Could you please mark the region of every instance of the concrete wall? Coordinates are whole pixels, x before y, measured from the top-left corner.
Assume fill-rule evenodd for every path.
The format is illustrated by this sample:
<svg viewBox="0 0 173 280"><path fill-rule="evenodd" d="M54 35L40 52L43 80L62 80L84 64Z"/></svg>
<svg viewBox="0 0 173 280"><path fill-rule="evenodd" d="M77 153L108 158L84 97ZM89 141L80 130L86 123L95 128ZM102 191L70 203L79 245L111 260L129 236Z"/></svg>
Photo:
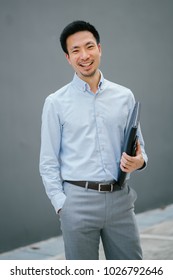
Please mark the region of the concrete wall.
<svg viewBox="0 0 173 280"><path fill-rule="evenodd" d="M82 19L89 21L95 25L100 32L103 51L101 68L106 78L131 88L135 95L136 99L142 101L142 111L141 120L149 161L148 168L142 173L132 176L131 183L138 192L138 198L135 211L139 212L156 207L162 207L173 202L173 193L171 173L173 168L172 153L173 134L172 127L173 114L172 107L173 97L172 93L173 83L172 75L173 71L172 54L173 37L172 33L173 19L173 2L169 0L99 0L62 0L0 0L0 156L0 252L8 250L53 236L60 234L59 222L45 193L38 170L40 142L41 111L45 97L71 80L74 72L67 63L59 44L59 35L64 26L73 20Z"/></svg>

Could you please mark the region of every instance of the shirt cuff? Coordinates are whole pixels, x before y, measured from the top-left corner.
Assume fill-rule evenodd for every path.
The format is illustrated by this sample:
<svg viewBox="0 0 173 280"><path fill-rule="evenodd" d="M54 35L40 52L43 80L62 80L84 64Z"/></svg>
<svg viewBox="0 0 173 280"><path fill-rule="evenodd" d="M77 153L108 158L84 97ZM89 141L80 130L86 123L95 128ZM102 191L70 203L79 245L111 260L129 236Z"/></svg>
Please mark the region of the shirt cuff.
<svg viewBox="0 0 173 280"><path fill-rule="evenodd" d="M51 200L51 202L54 208L56 213L58 213L58 209L59 211L63 206L66 199L66 195L62 192L60 193L59 193L54 196L53 197Z"/></svg>

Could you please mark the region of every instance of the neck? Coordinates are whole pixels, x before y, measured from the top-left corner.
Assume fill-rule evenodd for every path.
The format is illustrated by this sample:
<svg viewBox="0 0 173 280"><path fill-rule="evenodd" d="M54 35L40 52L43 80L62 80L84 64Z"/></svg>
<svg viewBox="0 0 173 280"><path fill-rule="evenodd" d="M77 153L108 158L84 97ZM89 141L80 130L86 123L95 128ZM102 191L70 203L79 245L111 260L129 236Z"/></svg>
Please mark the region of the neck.
<svg viewBox="0 0 173 280"><path fill-rule="evenodd" d="M81 77L85 82L89 84L90 88L93 93L96 93L98 89L98 85L100 80L100 77L101 75L99 70L97 70L93 76L87 77Z"/></svg>

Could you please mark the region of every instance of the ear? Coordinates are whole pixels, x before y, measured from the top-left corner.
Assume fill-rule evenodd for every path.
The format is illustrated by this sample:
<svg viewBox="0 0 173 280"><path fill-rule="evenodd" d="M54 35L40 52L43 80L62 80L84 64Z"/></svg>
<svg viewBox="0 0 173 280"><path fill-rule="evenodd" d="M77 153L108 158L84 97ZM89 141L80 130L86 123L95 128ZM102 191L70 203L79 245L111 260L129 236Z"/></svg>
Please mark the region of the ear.
<svg viewBox="0 0 173 280"><path fill-rule="evenodd" d="M65 52L65 56L69 64L71 65L71 63L69 55L66 53Z"/></svg>
<svg viewBox="0 0 173 280"><path fill-rule="evenodd" d="M102 55L102 51L101 44L99 42L98 47L100 53L100 57Z"/></svg>

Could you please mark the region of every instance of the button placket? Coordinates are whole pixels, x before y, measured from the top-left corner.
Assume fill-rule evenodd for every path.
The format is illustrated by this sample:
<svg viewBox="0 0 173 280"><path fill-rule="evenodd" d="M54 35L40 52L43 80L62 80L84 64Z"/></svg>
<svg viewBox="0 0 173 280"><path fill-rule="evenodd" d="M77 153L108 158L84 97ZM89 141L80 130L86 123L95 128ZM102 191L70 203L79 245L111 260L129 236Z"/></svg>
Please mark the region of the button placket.
<svg viewBox="0 0 173 280"><path fill-rule="evenodd" d="M107 166L106 157L106 142L104 136L104 116L100 109L97 105L97 96L95 99L95 116L97 127L97 132L99 144L99 150L101 158L103 168L105 171L106 173L106 170L105 170Z"/></svg>

